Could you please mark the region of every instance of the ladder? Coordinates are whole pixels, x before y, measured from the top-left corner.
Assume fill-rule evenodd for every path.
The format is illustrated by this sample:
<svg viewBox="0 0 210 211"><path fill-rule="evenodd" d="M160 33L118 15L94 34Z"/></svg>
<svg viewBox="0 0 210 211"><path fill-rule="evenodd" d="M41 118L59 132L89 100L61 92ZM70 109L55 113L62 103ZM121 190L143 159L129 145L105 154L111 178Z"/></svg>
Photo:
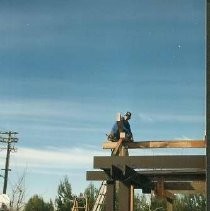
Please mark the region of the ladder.
<svg viewBox="0 0 210 211"><path fill-rule="evenodd" d="M104 202L107 189L107 186L106 181L103 181L99 190L99 192L93 208L92 211L100 211L102 210L102 206Z"/></svg>
<svg viewBox="0 0 210 211"><path fill-rule="evenodd" d="M73 206L71 210L72 211L80 211L78 210L88 211L89 209L88 210L87 198L85 197L76 197L73 202ZM86 200L85 201L85 205L83 206L79 206L78 199Z"/></svg>

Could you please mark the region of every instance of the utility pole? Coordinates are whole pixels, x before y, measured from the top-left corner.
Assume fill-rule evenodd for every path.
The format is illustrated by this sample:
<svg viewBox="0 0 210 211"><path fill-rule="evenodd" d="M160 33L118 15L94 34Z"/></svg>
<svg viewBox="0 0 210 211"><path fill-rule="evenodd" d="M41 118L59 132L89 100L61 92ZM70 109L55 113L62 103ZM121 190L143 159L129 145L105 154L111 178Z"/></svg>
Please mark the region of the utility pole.
<svg viewBox="0 0 210 211"><path fill-rule="evenodd" d="M8 178L8 172L12 169L9 169L10 152L13 151L15 151L15 149L13 145L15 142L16 144L18 140L19 139L14 136L19 133L10 131L8 132L0 132L0 135L2 135L4 136L0 138L0 142L8 144L7 145L7 152L6 156L5 169L1 169L4 170L4 179L3 194L6 194Z"/></svg>

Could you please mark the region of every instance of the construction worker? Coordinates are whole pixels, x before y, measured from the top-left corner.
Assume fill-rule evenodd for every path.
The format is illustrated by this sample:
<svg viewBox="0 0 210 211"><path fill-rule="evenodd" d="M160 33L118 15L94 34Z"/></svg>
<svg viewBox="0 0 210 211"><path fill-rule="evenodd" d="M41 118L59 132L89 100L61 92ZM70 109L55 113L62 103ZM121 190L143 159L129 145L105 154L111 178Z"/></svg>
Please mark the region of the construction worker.
<svg viewBox="0 0 210 211"><path fill-rule="evenodd" d="M131 118L131 112L126 112L126 114L124 116L123 121L122 119L123 123L123 129L126 135L126 139L132 141L133 141L133 137L130 126L129 121Z"/></svg>
<svg viewBox="0 0 210 211"><path fill-rule="evenodd" d="M133 141L133 137L130 126L129 121L131 118L131 112L125 112L127 113L123 116L125 117L120 117L120 121L116 121L112 128L112 129L109 135L108 136L108 140L113 141L118 141L120 138L120 129L119 129L121 126L121 132L125 132L125 140L129 141Z"/></svg>

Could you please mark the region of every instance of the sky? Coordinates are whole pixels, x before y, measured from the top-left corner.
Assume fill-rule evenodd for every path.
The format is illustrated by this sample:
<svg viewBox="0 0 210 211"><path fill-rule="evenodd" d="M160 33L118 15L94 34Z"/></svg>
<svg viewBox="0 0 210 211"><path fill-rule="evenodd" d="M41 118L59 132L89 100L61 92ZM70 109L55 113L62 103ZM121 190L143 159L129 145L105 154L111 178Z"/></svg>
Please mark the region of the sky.
<svg viewBox="0 0 210 211"><path fill-rule="evenodd" d="M11 154L8 190L8 194L18 180L25 171L25 180L26 200L34 194L39 194L46 199L55 198L59 182L67 175L72 186L72 192L78 194L83 191L91 181L86 181L86 170L93 170L93 155L110 155L110 151L102 150L102 146L115 120L116 113L132 112L132 118L130 122L135 141L152 140L203 139L205 134L205 2L194 0L178 0L174 1L164 0L88 0L35 0L0 0L0 131L14 131L18 132L17 152ZM194 153L203 154L205 150L139 150L135 152L139 155L148 154L189 154ZM0 151L0 164L4 169L5 155L5 150ZM0 178L0 184L3 188L3 179Z"/></svg>

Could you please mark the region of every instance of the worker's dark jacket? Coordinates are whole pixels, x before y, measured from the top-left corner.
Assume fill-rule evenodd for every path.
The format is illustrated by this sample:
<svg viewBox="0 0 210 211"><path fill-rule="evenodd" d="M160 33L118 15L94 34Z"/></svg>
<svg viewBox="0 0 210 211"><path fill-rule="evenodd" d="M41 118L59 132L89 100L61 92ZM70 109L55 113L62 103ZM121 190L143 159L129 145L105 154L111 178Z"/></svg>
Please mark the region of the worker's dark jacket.
<svg viewBox="0 0 210 211"><path fill-rule="evenodd" d="M122 123L122 125L123 129L122 127L123 131L121 132L125 132L126 136L126 137L131 138L132 138L132 134L129 122L125 120L122 120L123 125ZM113 135L115 139L119 140L118 139L120 138L120 134L118 125L118 121L117 123L116 121L112 128L111 133L111 135Z"/></svg>

